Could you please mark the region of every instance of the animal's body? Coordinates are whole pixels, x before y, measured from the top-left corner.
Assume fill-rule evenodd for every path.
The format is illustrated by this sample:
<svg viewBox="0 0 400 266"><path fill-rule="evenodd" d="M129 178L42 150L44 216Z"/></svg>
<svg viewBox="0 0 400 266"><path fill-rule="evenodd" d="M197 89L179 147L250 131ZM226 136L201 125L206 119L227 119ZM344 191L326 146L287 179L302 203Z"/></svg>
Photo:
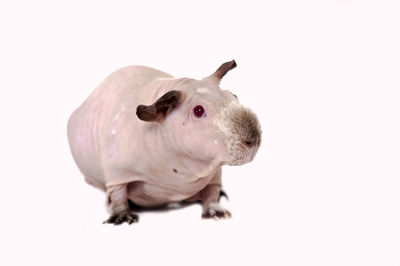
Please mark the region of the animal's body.
<svg viewBox="0 0 400 266"><path fill-rule="evenodd" d="M77 165L88 183L105 191L111 201L112 215L106 222L119 224L125 221L129 223L136 221L138 217L129 210L128 199L140 206L148 207L186 200L201 200L204 206L203 217L227 217L231 214L220 206L218 202L221 185L221 166L225 164L239 165L252 160L260 144L261 138L261 130L256 116L250 111L239 104L236 97L228 91L222 91L219 87L219 82L226 72L237 65L232 61L224 64L211 76L201 80L182 78L175 79L171 75L152 68L140 66L131 66L118 70L107 77L72 115L68 124L68 137L72 154Z"/></svg>

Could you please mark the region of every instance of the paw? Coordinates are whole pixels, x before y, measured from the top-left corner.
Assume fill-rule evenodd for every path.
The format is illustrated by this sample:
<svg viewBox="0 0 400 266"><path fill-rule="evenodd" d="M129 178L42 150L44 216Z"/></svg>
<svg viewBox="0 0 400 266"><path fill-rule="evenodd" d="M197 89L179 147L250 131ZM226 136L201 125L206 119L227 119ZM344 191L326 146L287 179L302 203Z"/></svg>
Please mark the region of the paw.
<svg viewBox="0 0 400 266"><path fill-rule="evenodd" d="M202 214L202 218L206 219L207 218L212 218L216 220L223 219L228 219L232 217L231 213L227 210L223 208L218 204L214 204L211 204L208 208L204 210Z"/></svg>
<svg viewBox="0 0 400 266"><path fill-rule="evenodd" d="M116 225L119 225L123 223L124 222L128 222L126 223L131 224L135 222L138 222L139 218L139 216L135 214L128 211L126 211L116 214L110 216L110 218L103 222L103 224L108 223Z"/></svg>

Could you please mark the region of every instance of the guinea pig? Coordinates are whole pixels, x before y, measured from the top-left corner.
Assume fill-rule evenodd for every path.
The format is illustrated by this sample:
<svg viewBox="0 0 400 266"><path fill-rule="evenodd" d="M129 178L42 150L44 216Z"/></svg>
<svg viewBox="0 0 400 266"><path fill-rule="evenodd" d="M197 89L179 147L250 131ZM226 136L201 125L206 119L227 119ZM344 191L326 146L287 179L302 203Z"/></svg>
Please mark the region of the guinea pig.
<svg viewBox="0 0 400 266"><path fill-rule="evenodd" d="M112 215L104 222L116 225L126 222L130 224L138 221L138 215L133 213L130 202L143 207L159 206L174 202L193 201L201 201L203 209L202 218L230 218L232 214L218 203L221 193L221 166L226 165L241 165L252 161L261 143L261 127L255 114L240 104L236 95L219 87L220 82L227 72L236 67L235 60L223 64L211 75L200 80L188 78L175 78L164 72L144 66L130 66L117 70L106 78L71 116L68 122L68 137L71 153L78 167L84 176L87 183L106 192Z"/></svg>

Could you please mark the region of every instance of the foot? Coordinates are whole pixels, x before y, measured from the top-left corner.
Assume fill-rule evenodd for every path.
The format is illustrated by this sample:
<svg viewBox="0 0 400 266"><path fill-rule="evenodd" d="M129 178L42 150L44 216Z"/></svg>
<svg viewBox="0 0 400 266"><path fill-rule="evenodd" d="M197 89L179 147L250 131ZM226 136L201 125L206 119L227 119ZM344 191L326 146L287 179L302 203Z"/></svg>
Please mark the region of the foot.
<svg viewBox="0 0 400 266"><path fill-rule="evenodd" d="M202 218L212 218L216 220L223 219L228 219L232 216L230 212L222 207L218 204L216 203L212 203L208 208L204 209L202 214Z"/></svg>
<svg viewBox="0 0 400 266"><path fill-rule="evenodd" d="M126 223L131 224L135 222L138 222L139 218L139 216L129 211L123 211L123 212L116 214L111 215L110 218L103 222L103 224L108 223L116 225L119 225L123 223L124 222L128 222Z"/></svg>

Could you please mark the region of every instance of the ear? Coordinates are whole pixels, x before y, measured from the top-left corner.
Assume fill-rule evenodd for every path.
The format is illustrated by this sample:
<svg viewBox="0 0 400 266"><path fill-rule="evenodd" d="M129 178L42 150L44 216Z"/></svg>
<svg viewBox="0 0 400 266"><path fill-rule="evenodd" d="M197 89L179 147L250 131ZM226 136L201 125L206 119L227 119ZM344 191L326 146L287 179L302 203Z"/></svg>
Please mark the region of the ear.
<svg viewBox="0 0 400 266"><path fill-rule="evenodd" d="M218 83L219 84L221 80L225 75L226 73L237 66L235 60L231 60L233 61L226 62L221 65L212 75L207 78L208 79L213 80L213 81Z"/></svg>
<svg viewBox="0 0 400 266"><path fill-rule="evenodd" d="M179 91L173 90L168 92L162 96L153 104L148 106L144 105L139 105L137 108L136 114L138 118L144 121L160 121L164 119L167 114L171 111L178 105L179 101L182 97L181 96L182 93Z"/></svg>

